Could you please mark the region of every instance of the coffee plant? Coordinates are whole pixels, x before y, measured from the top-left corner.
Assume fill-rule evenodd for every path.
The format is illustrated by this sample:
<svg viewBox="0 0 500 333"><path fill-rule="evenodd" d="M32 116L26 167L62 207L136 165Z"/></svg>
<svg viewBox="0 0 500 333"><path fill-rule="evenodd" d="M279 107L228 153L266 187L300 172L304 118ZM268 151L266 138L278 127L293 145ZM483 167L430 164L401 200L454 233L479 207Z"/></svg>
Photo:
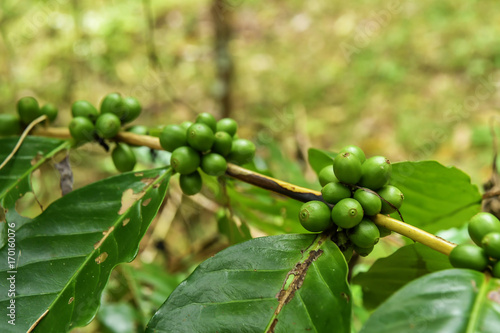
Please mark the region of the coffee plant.
<svg viewBox="0 0 500 333"><path fill-rule="evenodd" d="M177 177L183 195L193 196L201 191L219 191L227 195L219 201L226 208L218 211L219 230L234 244L201 263L167 298L145 325L145 332L352 332L360 309L370 310L360 332L499 332L500 325L500 222L493 212L480 212L483 196L465 173L453 167L446 167L435 161L409 161L393 163L385 156L368 156L357 146L339 147L338 153L309 149L309 164L318 176L321 191L301 187L275 178L268 172L257 173L255 144L238 134L238 124L231 118L216 120L210 113L201 113L191 122L168 124L155 128L126 125L140 116L142 107L137 99L112 92L104 97L99 108L86 101L76 101L71 108L71 120L66 128L52 127L59 110L52 103L41 106L34 97L22 97L17 104L18 115L0 114L0 284L2 288L0 307L5 313L0 323L0 332L65 332L90 323L98 312L102 294L114 268L121 263L130 262L138 255L139 244L166 198L171 179ZM86 145L94 145L108 151L119 174L72 190L71 170L66 157ZM21 199L37 192L32 183L32 174L40 169L42 179L53 165L60 171L62 195L33 217L22 210ZM360 257L368 256L390 234L399 234L400 248L354 275ZM148 147L153 157L166 150L169 162L152 169L139 170L136 149L140 146ZM471 239L458 246L435 234L442 230L466 226ZM271 236L251 238L250 228L258 229ZM362 295L353 295L352 284L362 287ZM499 193L485 193L490 199ZM254 186L237 186L243 182Z"/></svg>

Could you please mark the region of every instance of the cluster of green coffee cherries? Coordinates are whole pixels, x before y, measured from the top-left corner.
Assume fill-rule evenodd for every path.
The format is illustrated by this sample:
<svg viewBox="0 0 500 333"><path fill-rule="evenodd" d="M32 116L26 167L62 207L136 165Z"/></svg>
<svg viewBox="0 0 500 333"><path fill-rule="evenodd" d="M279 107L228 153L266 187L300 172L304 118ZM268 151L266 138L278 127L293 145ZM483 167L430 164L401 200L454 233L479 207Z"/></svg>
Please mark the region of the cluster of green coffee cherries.
<svg viewBox="0 0 500 333"><path fill-rule="evenodd" d="M69 131L77 145L96 140L102 144L104 139L113 139L120 131L123 125L136 119L140 114L142 110L142 106L136 98L132 97L122 97L118 92L108 94L104 97L100 105L100 111L89 102L84 100L80 100L73 103L71 108L72 118L69 124ZM132 171L135 166L136 162L136 157L134 152L128 144L121 142L117 142L111 154L116 169L122 172Z"/></svg>
<svg viewBox="0 0 500 333"><path fill-rule="evenodd" d="M500 278L500 222L498 218L490 213L484 212L480 212L471 218L468 224L468 232L470 237L475 244L461 244L456 246L451 252L449 256L450 263L457 268L463 268L475 270L482 272L488 269L491 270L494 277Z"/></svg>
<svg viewBox="0 0 500 333"><path fill-rule="evenodd" d="M0 114L0 136L20 135L22 129L28 125L34 120L43 115L47 115L47 122L53 122L56 118L58 114L58 109L55 105L48 103L40 107L39 103L34 97L26 96L18 100L16 107L17 111L17 115L13 114Z"/></svg>
<svg viewBox="0 0 500 333"><path fill-rule="evenodd" d="M172 153L170 162L174 171L180 174L180 186L184 194L193 195L201 191L202 185L200 170L211 176L219 176L224 175L227 169L227 161L241 165L249 162L255 157L256 147L251 141L237 137L237 122L230 118L224 118L217 121L214 116L208 113L200 113L194 123L188 121L178 125L167 125L161 132L159 137L162 148Z"/></svg>
<svg viewBox="0 0 500 333"><path fill-rule="evenodd" d="M392 166L389 160L382 156L376 156L366 159L363 150L356 146L351 145L343 148L335 157L332 165L325 166L319 173L319 180L322 187L322 197L324 201L310 201L303 204L299 213L300 222L305 229L314 232L321 232L327 230L333 230L337 232L335 237L347 248L353 248L359 255L366 256L372 251L379 238L390 234L390 230L378 226L368 218L378 214L390 214L400 209L404 198L402 193L396 186L388 185L391 176Z"/></svg>

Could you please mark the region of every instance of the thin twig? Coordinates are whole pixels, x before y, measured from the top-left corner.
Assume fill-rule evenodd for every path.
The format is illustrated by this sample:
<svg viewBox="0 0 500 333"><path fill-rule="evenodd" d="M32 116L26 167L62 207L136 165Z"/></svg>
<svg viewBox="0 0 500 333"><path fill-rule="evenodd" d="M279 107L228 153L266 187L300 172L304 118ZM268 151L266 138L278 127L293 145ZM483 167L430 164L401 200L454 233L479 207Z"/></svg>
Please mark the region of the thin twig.
<svg viewBox="0 0 500 333"><path fill-rule="evenodd" d="M0 166L0 170L8 163L19 149L28 134L33 128L35 126L39 123L47 119L47 115L42 115L31 122L26 128L20 137L16 145L12 151L2 163Z"/></svg>

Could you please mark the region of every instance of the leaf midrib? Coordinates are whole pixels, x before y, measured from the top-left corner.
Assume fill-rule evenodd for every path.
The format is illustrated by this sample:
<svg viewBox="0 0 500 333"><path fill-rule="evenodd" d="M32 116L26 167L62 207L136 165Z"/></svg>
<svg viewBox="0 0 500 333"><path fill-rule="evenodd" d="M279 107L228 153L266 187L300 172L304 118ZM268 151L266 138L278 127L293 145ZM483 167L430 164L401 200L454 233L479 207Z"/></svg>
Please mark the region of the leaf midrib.
<svg viewBox="0 0 500 333"><path fill-rule="evenodd" d="M17 178L18 180L14 182L9 186L5 188L5 190L1 193L0 194L0 200L4 198L6 194L10 192L21 180L27 177L35 170L49 159L59 152L65 148L69 148L70 146L70 142L68 141L64 141L64 142L45 155L35 164L30 168L24 172L21 176Z"/></svg>
<svg viewBox="0 0 500 333"><path fill-rule="evenodd" d="M467 326L466 333L472 333L476 332L475 328L476 328L479 316L481 314L481 310L484 302L483 302L489 288L489 282L492 280L486 275L482 275L484 276L484 280L480 288L469 317L468 325Z"/></svg>

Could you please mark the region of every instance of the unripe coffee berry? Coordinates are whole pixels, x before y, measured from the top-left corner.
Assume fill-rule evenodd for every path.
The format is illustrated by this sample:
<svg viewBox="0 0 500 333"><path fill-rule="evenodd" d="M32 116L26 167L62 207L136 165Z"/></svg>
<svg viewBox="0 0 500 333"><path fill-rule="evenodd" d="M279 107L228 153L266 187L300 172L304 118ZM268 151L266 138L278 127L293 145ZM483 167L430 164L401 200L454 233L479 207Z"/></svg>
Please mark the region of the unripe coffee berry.
<svg viewBox="0 0 500 333"><path fill-rule="evenodd" d="M360 179L358 184L363 187L366 187L373 190L377 190L387 184L390 178L392 171L392 166L387 158L380 156L375 156L366 160L362 165L362 175Z"/></svg>
<svg viewBox="0 0 500 333"><path fill-rule="evenodd" d="M190 174L196 171L199 166L201 161L200 156L198 152L192 148L187 146L183 146L176 149L172 152L171 159L171 165L174 170L175 171L181 174Z"/></svg>
<svg viewBox="0 0 500 333"><path fill-rule="evenodd" d="M361 176L361 163L357 157L353 154L349 152L345 152L337 155L334 160L333 167L335 175L340 182L348 184L356 184L359 180Z"/></svg>
<svg viewBox="0 0 500 333"><path fill-rule="evenodd" d="M330 216L330 210L328 206L323 202L319 201L310 201L302 204L299 214L299 219L301 224L306 230L314 232L318 232L323 231L330 227L332 224Z"/></svg>
<svg viewBox="0 0 500 333"><path fill-rule="evenodd" d="M206 124L202 123L194 123L187 131L187 143L193 148L200 152L205 152L209 150L212 146L215 139L214 133Z"/></svg>
<svg viewBox="0 0 500 333"><path fill-rule="evenodd" d="M363 211L362 207L357 200L350 198L346 198L338 202L333 208L331 214L332 219L335 224L342 228L347 229L351 228L355 226L360 223L363 217Z"/></svg>
<svg viewBox="0 0 500 333"><path fill-rule="evenodd" d="M179 147L187 145L187 130L178 125L167 125L162 131L159 136L160 144L166 151L172 152Z"/></svg>
<svg viewBox="0 0 500 333"><path fill-rule="evenodd" d="M217 122L216 130L219 132L220 131L228 133L232 138L235 134L236 134L238 126L236 121L234 119L228 118L223 118Z"/></svg>
<svg viewBox="0 0 500 333"><path fill-rule="evenodd" d="M194 172L189 174L181 174L179 180L181 189L185 195L192 195L196 194L200 192L202 187L202 179L200 173L197 171Z"/></svg>
<svg viewBox="0 0 500 333"><path fill-rule="evenodd" d="M75 117L85 117L89 119L94 123L99 115L99 114L98 110L89 102L84 100L80 100L73 103L71 108L72 116Z"/></svg>

